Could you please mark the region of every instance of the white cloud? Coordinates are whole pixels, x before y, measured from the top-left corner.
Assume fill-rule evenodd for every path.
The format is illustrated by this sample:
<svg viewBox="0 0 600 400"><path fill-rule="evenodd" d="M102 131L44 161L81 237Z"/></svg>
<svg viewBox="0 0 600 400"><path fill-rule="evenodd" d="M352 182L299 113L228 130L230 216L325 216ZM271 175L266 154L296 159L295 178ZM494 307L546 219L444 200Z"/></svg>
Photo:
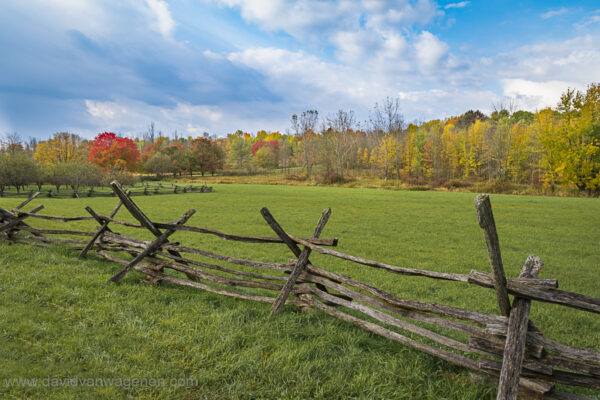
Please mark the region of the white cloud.
<svg viewBox="0 0 600 400"><path fill-rule="evenodd" d="M471 108L489 112L490 105L511 97L521 107L532 109L555 105L561 93L568 87L583 89L589 82L600 81L600 47L596 36L590 34L566 40L519 47L495 56L491 47L485 58L471 58L479 49L462 48L459 57L443 39L450 36L444 28L438 36L427 26L432 23L444 27L449 20L440 21L445 9L465 8L470 2L462 1L439 6L434 0L341 0L336 2L321 0L211 0L239 11L244 19L265 31L283 31L295 38L253 32L245 43L252 43L252 47L216 46L209 40L184 45L173 40L176 24L165 0L124 0L120 3L85 0L32 0L26 3L9 2L8 11L21 10L17 17L28 16L21 24L40 30L31 36L45 43L38 47L52 55L37 64L45 66L36 70L29 61L20 65L28 71L21 80L36 88L56 81L57 93L79 104L85 102L84 113L94 132L110 130L138 134L153 120L166 134L178 129L194 136L205 131L222 134L236 130L287 129L291 114L315 107L324 116L339 108L355 109L358 119L364 119L375 102L389 96L399 96L406 119L428 119L460 114ZM592 13L579 23L582 27L600 21L600 14ZM268 43L275 36L279 46L291 45L301 51L254 43ZM16 68L2 75L16 83ZM547 12L547 19L564 12L560 9ZM0 108L0 129L14 119L3 121ZM43 70L61 71L51 75ZM77 52L69 52L69 46L76 48Z"/></svg>
<svg viewBox="0 0 600 400"><path fill-rule="evenodd" d="M411 120L420 120L424 121L432 119L443 119L452 116L460 115L471 109L478 109L485 113L489 113L493 103L497 103L502 98L491 90L479 90L450 88L448 89L436 89L409 91L398 91L396 94L400 100L404 114Z"/></svg>
<svg viewBox="0 0 600 400"><path fill-rule="evenodd" d="M270 31L282 30L296 37L316 36L315 28L327 29L329 27L334 28L352 25L358 25L355 16L357 0L344 0L335 2L315 0L271 0L267 1L259 0L214 0L225 6L240 9L241 16L247 21L259 25L263 30Z"/></svg>
<svg viewBox="0 0 600 400"><path fill-rule="evenodd" d="M497 55L492 62L495 67L496 78L517 78L539 82L546 81L554 81L577 82L583 84L600 80L600 70L596 65L600 65L600 47L596 38L590 35L586 35L563 41L536 44L531 46L523 46L510 53Z"/></svg>
<svg viewBox="0 0 600 400"><path fill-rule="evenodd" d="M105 122L114 122L116 115L123 116L126 112L126 110L122 108L118 111L116 103L101 102L89 100L85 99L85 105L88 112L91 116L98 120L101 120Z"/></svg>
<svg viewBox="0 0 600 400"><path fill-rule="evenodd" d="M357 69L373 72L377 71L381 73L388 74L401 71L409 71L412 57L410 53L411 50L406 38L402 34L392 31L384 33L380 33L369 30L348 31L339 32L330 40L337 49L335 54L338 60L347 65Z"/></svg>
<svg viewBox="0 0 600 400"><path fill-rule="evenodd" d="M518 48L509 53L504 53L491 57L482 58L472 64L473 73L483 81L492 83L497 81L500 86L502 95L516 101L517 107L533 111L537 109L556 106L561 94L569 88L584 90L589 83L600 81L600 70L596 66L600 64L600 48L596 39L591 34L562 41L543 43Z"/></svg>
<svg viewBox="0 0 600 400"><path fill-rule="evenodd" d="M187 103L178 103L172 107L151 106L143 102L130 100L110 101L96 101L88 99L84 101L87 112L91 117L93 125L97 126L99 130L107 130L135 132L151 121L155 121L158 128L166 130L162 132L167 134L181 126L186 126L186 131L193 131L189 127L196 127L203 132L220 125L223 119L223 112L219 107L207 105L194 105Z"/></svg>
<svg viewBox="0 0 600 400"><path fill-rule="evenodd" d="M393 85L412 84L422 78L439 80L442 75L449 81L458 82L456 70L461 69L464 73L466 64L451 55L447 44L428 31L420 31L417 27L426 25L444 14L434 0L401 0L393 2L377 0L347 0L336 2L313 0L274 0L265 4L258 0L215 0L226 6L239 8L243 18L258 25L265 30L283 30L302 41L314 34L322 46L324 35L334 48L334 53L339 63L324 62L318 57L302 51L292 52L283 49L251 48L229 54L229 60L262 72L275 89L286 86L278 80L290 79L290 84L305 82L310 86L331 91L336 87L338 92L361 96L373 91L368 89L369 84L377 88L389 88ZM350 89L354 82L364 82L364 86Z"/></svg>
<svg viewBox="0 0 600 400"><path fill-rule="evenodd" d="M300 99L304 98L308 102L322 96L337 95L353 96L361 91L361 87L368 83L361 80L351 68L341 65L326 62L313 55L308 54L302 51L294 52L287 50L275 48L252 48L229 54L228 59L236 64L253 68L265 75L270 87L276 92L281 94L288 98Z"/></svg>
<svg viewBox="0 0 600 400"><path fill-rule="evenodd" d="M562 7L561 8L553 10L550 10L540 15L541 18L543 19L547 19L564 14L568 12L570 10L566 9L568 8Z"/></svg>
<svg viewBox="0 0 600 400"><path fill-rule="evenodd" d="M223 113L218 107L203 105L192 105L188 103L179 103L173 108L162 108L161 111L167 119L174 121L181 119L200 118L208 121L212 123L221 121L223 117Z"/></svg>
<svg viewBox="0 0 600 400"><path fill-rule="evenodd" d="M4 4L8 9L2 10L8 14L20 17L24 23L30 22L36 24L31 28L35 29L42 26L48 34L57 30L66 30L71 29L81 31L94 38L107 35L111 32L115 25L111 21L110 14L107 9L100 4L91 0L32 0L25 2L15 2Z"/></svg>
<svg viewBox="0 0 600 400"><path fill-rule="evenodd" d="M373 32L364 30L360 30L356 31L343 31L335 33L330 40L337 47L336 54L337 58L342 61L348 63L359 63L364 62L372 51L380 47L380 40L377 34Z"/></svg>
<svg viewBox="0 0 600 400"><path fill-rule="evenodd" d="M389 48L379 47L372 57L366 57L361 68L353 65L341 65L324 61L308 53L269 48L255 48L229 54L229 59L237 64L253 68L265 76L271 89L284 98L288 108L285 115L311 108L317 108L324 116L340 108L356 110L359 120L368 118L368 110L372 108L375 102L389 96L401 96L403 112L410 118L432 118L457 112L464 112L461 107L477 108L482 99L487 99L484 105L489 106L493 100L490 96L491 91L466 90L453 88L410 91L401 91L401 87L412 87L423 81L418 78L420 66L415 66L415 61L406 63L406 70L399 70L395 62L389 62L390 66L386 66L385 57L400 59L404 57L410 60L415 60L415 50L404 45L399 38L387 40ZM449 73L443 75L445 80L452 81L451 64L456 62L447 56L447 47L428 32L423 38L424 43L419 54L426 68L430 69L441 63L441 68ZM401 43L393 43L397 39ZM399 50L401 56L396 55Z"/></svg>
<svg viewBox="0 0 600 400"><path fill-rule="evenodd" d="M508 97L516 100L518 107L531 110L540 109L550 106L554 107L558 102L562 93L568 88L582 89L585 87L575 82L557 81L553 80L537 82L523 79L502 79L503 94Z"/></svg>
<svg viewBox="0 0 600 400"><path fill-rule="evenodd" d="M153 20L152 29L167 37L171 36L175 27L175 23L171 15L169 10L168 5L165 1L159 0L146 0L150 15Z"/></svg>
<svg viewBox="0 0 600 400"><path fill-rule="evenodd" d="M256 24L266 31L283 31L297 38L321 40L324 34L334 33L342 31L354 31L360 29L360 19L364 18L365 26L374 31L381 32L401 26L404 28L427 25L437 17L445 15L443 11L439 9L437 2L433 0L400 0L392 2L377 0L346 0L334 1L312 0L212 0L221 5L239 9L242 17L247 21Z"/></svg>
<svg viewBox="0 0 600 400"><path fill-rule="evenodd" d="M201 53L206 57L211 58L211 59L220 60L224 59L223 55L214 52L210 50L205 50Z"/></svg>
<svg viewBox="0 0 600 400"><path fill-rule="evenodd" d="M461 8L463 8L467 6L472 2L469 1L463 1L455 3L450 3L444 6L444 9Z"/></svg>
<svg viewBox="0 0 600 400"><path fill-rule="evenodd" d="M449 52L449 48L447 44L441 41L434 35L427 31L422 31L415 43L416 57L423 71L432 73L439 72L438 70L441 64L446 58Z"/></svg>
<svg viewBox="0 0 600 400"><path fill-rule="evenodd" d="M80 129L76 131L86 137L94 137L98 132L109 131L131 135L138 135L146 130L150 122L155 122L156 130L161 130L164 135L170 135L177 130L179 135L199 136L206 132L220 136L235 132L238 128L248 132L254 132L264 129L270 130L277 129L285 130L289 125L290 114L299 110L291 110L288 103L275 104L263 101L254 101L251 108L246 102L229 102L218 106L210 105L195 105L187 103L178 103L171 107L150 105L144 102L126 99L111 101L105 101L85 100L84 105L89 117L88 129Z"/></svg>
<svg viewBox="0 0 600 400"><path fill-rule="evenodd" d="M390 9L387 14L388 19L391 23L410 25L425 25L432 21L436 16L443 15L443 12L439 11L436 2L429 0L418 0L413 4L409 1L400 1L398 6Z"/></svg>
<svg viewBox="0 0 600 400"><path fill-rule="evenodd" d="M185 128L185 131L186 135L194 137L202 136L204 132L208 132L209 130L206 126L196 125L191 124L193 123L188 123Z"/></svg>
<svg viewBox="0 0 600 400"><path fill-rule="evenodd" d="M401 35L389 36L366 30L339 33L332 41L338 49L337 56L342 63L327 62L316 56L302 51L292 51L274 48L254 48L228 54L227 58L236 64L254 69L264 75L269 87L284 99L288 107L317 108L325 114L339 108L353 108L361 119L375 102L389 95L400 97L404 114L410 119L415 118L426 119L460 114L469 109L479 109L489 113L492 104L505 101L514 101L519 108L533 110L556 105L561 93L569 87L584 89L589 82L600 80L600 70L594 67L600 63L600 49L592 36L586 36L563 41L520 47L511 52L465 62L453 55L448 45L428 31L421 31L411 44ZM496 84L500 86L500 91L481 87L483 82L492 87ZM298 108L287 112L297 112Z"/></svg>
<svg viewBox="0 0 600 400"><path fill-rule="evenodd" d="M62 32L70 30L76 30L95 40L108 39L130 40L141 32L154 31L165 37L170 37L175 27L175 23L169 11L168 4L163 0L124 0L120 2L106 2L90 0L31 0L24 2L9 2L6 12L22 18L24 23L36 24L31 29L43 28L46 35L55 32Z"/></svg>
<svg viewBox="0 0 600 400"><path fill-rule="evenodd" d="M575 24L574 25L576 29L582 30L589 26L590 25L600 23L600 10L595 11L595 15L591 15L587 16L580 21Z"/></svg>

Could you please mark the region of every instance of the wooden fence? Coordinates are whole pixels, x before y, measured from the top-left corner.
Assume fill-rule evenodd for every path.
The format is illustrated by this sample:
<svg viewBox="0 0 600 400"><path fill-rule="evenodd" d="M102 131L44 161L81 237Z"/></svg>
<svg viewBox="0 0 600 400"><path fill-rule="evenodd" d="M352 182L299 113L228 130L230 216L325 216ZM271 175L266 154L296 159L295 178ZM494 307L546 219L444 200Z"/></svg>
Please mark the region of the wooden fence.
<svg viewBox="0 0 600 400"><path fill-rule="evenodd" d="M269 316L278 313L284 304L317 309L379 335L448 362L471 370L473 379L498 382L498 399L514 399L520 394L557 399L583 399L587 397L555 391L556 383L600 390L600 352L571 346L546 337L529 318L531 300L546 302L600 314L600 299L557 289L558 280L536 278L544 262L537 256L528 256L518 278L505 278L492 209L487 195L478 195L475 201L478 219L486 240L492 274L473 270L468 274L456 274L395 266L333 250L339 240L319 237L331 213L330 208L324 211L310 238L300 238L286 232L265 207L260 212L276 237L245 236L185 225L196 210L188 210L174 223L160 223L151 221L116 181L110 185L120 200L110 215L102 215L87 207L88 217L57 217L37 214L44 207L40 205L27 213L21 209L33 199L28 199L11 211L0 207L0 229L11 242L48 246L52 243L63 243L78 251L81 258L93 250L99 256L124 266L108 281L117 282L133 269L145 275L147 281L153 283L165 281L222 295L272 304ZM475 285L493 290L500 311L499 315L434 303L404 299L370 285L314 265L309 258L313 252L379 269L395 274L458 282L464 285ZM242 259L169 242L169 237L177 231L214 235L226 240L258 244L267 243L282 243L289 249L294 258L284 262L267 262ZM67 222L88 220L97 223L96 231L36 229L26 223L28 218ZM113 232L110 227L117 225L150 231L155 239L147 241ZM140 224L130 223L114 219L122 205ZM226 267L190 258L185 254L226 262ZM467 339L461 341L436 331L439 326L445 332L457 332ZM165 267L184 274L179 276L165 273ZM416 340L389 328L411 333ZM243 287L245 291L235 290L228 287ZM265 290L274 292L272 296L264 295ZM508 294L515 296L511 305Z"/></svg>
<svg viewBox="0 0 600 400"><path fill-rule="evenodd" d="M20 192L8 190L0 190L0 198L27 198L33 196L52 198L71 198L94 197L116 197L114 191L110 191L96 190L92 188L75 190L63 189L61 192L54 189L49 189L40 191L22 190ZM190 185L179 186L171 183L171 185L154 185L150 186L144 185L130 188L129 193L130 196L143 196L165 194L202 193L208 193L213 191L212 187L204 185L200 186Z"/></svg>

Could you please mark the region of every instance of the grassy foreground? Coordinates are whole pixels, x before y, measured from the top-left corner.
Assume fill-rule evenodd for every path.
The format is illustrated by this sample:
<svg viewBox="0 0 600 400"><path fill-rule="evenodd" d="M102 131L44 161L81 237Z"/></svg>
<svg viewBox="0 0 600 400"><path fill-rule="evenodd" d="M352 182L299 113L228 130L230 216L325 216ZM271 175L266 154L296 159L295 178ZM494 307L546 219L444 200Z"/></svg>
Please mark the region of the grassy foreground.
<svg viewBox="0 0 600 400"><path fill-rule="evenodd" d="M62 247L47 249L0 243L0 398L335 398L466 399L495 398L495 389L470 383L465 371L316 312L303 313L290 305L276 318L266 319L269 306L165 284L153 288L139 283L140 275L132 271L119 285L108 285L105 281L121 267L92 257L82 261ZM266 205L286 230L297 235L310 235L324 207L334 210L322 237L340 237L339 250L397 265L468 274L471 269L488 270L485 244L475 216L472 193L390 191L323 187L239 185L215 185L215 193L134 198L152 220L173 221L191 207L199 211L188 223L234 233L273 236L257 210ZM599 273L600 203L599 199L495 195L492 199L507 276L517 276L528 254L535 253L545 261L540 277L557 277L562 288L600 298ZM405 277L316 255L312 262L408 298L496 312L493 291L460 284ZM600 349L600 318L596 315L547 304L533 303L532 318L547 336L566 343L593 349ZM202 235L177 232L172 239L218 253L280 262L290 256L283 245L237 244ZM107 214L117 202L114 198L38 199L32 205L45 204L44 215L85 215L84 205ZM85 385L87 379L114 379L112 384ZM163 379L162 384L135 384L134 379ZM20 200L1 199L0 206L13 208ZM80 378L80 382L59 385L56 378ZM39 379L16 387L13 378ZM92 224L84 221L69 226L91 230ZM132 221L124 210L117 216Z"/></svg>

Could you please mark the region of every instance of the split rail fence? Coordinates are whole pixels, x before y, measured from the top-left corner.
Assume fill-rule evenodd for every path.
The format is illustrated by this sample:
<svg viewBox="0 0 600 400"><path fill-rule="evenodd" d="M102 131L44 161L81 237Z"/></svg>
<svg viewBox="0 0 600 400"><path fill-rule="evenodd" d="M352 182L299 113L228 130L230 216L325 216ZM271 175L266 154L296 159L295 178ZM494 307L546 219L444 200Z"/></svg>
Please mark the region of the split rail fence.
<svg viewBox="0 0 600 400"><path fill-rule="evenodd" d="M143 185L130 188L130 196L143 196L167 194L204 193L209 193L213 191L213 187L204 185L199 186L195 185L189 185L181 186L173 184L169 185ZM92 188L85 189L71 190L64 188L62 192L54 189L43 190L37 196L51 198L72 198L95 197L116 197L113 190L105 191L102 186L100 190L96 190ZM18 192L11 190L2 189L0 192L0 198L29 198L38 191L26 190L22 190Z"/></svg>
<svg viewBox="0 0 600 400"><path fill-rule="evenodd" d="M546 337L529 318L531 301L547 302L600 314L600 299L560 290L556 279L537 279L543 263L538 256L528 256L518 278L507 278L504 273L497 232L488 195L478 195L475 200L478 219L487 244L491 273L472 271L468 274L456 274L395 266L333 250L339 239L320 237L331 213L330 209L324 210L310 238L297 237L284 230L267 208L259 210L276 237L245 236L185 225L196 210L190 209L175 222L161 223L151 221L116 181L110 184L119 201L109 216L102 215L87 207L88 217L61 217L40 215L43 205L26 212L22 209L37 196L31 197L12 210L0 208L0 230L10 242L49 246L53 243L65 244L78 251L81 258L92 250L101 257L124 266L108 281L117 282L133 269L143 274L150 283L164 281L222 295L272 304L269 316L278 313L285 304L318 309L331 316L348 322L373 333L469 370L473 379L498 383L498 399L515 399L519 395L558 399L587 399L583 396L555 391L555 384L585 387L600 391L600 352L571 346ZM309 258L313 252L402 275L458 282L493 289L501 315L434 303L404 299L370 285L314 265ZM281 263L248 260L211 252L169 241L170 236L179 231L215 235L225 240L259 244L270 243L284 244L295 258ZM29 218L66 222L88 220L97 223L96 232L34 228L25 221ZM111 229L118 225L150 231L155 240L147 241L117 233ZM123 205L139 224L116 220L115 216ZM190 258L185 253L227 263L226 267ZM458 332L468 339L458 340L440 332ZM165 269L176 270L184 275L165 274ZM227 287L244 287L245 292L233 290ZM274 296L264 296L265 290L272 291ZM411 333L410 337L389 328ZM251 289L259 289L260 293L247 293ZM515 296L511 304L509 294Z"/></svg>

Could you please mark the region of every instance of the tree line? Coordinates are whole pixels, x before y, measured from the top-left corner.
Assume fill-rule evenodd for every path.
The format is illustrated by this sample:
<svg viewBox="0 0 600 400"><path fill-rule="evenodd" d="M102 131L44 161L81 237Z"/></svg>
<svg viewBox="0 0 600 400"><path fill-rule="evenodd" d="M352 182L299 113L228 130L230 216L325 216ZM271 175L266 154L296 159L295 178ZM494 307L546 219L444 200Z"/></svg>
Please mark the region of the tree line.
<svg viewBox="0 0 600 400"><path fill-rule="evenodd" d="M227 152L230 166L251 168L255 165L266 167L276 165L284 168L293 165L303 166L307 179L312 178L314 168L318 167L324 175L334 176L341 180L349 176L363 175L384 179L432 181L451 180L512 182L518 184L543 185L553 190L559 186L596 194L600 193L600 84L590 84L585 92L569 89L563 93L557 106L533 112L515 110L513 105L497 105L490 115L471 110L461 115L443 120L433 120L422 123L406 123L401 115L399 99L387 98L373 108L369 120L362 124L357 123L353 112L342 110L321 120L316 110L309 110L291 117L292 135L283 135L261 131L255 136L238 132L227 138ZM255 153L256 143L262 144Z"/></svg>
<svg viewBox="0 0 600 400"><path fill-rule="evenodd" d="M511 105L497 105L490 115L470 110L459 116L420 123L406 123L401 113L400 102L398 98L387 98L374 106L367 121L359 123L353 111L341 110L322 118L317 110L307 110L290 118L290 128L286 133L261 131L251 134L240 130L217 139L206 133L199 137L167 137L156 131L153 123L141 137L126 138L107 131L90 141L72 133L60 132L45 141L30 140L23 143L16 134L6 136L0 145L0 191L10 185L18 189L26 184L54 184L59 191L61 186L69 186L75 190L82 185L93 187L116 177L124 181L136 180L134 173L154 174L158 180L166 175L214 174L227 169L249 173L280 168L293 172L300 179L327 179L332 182L359 176L375 179L410 181L437 181L452 180L508 182L531 185L543 185L553 190L559 186L600 194L600 84L590 84L586 91L566 90L556 107L532 112L517 110Z"/></svg>

